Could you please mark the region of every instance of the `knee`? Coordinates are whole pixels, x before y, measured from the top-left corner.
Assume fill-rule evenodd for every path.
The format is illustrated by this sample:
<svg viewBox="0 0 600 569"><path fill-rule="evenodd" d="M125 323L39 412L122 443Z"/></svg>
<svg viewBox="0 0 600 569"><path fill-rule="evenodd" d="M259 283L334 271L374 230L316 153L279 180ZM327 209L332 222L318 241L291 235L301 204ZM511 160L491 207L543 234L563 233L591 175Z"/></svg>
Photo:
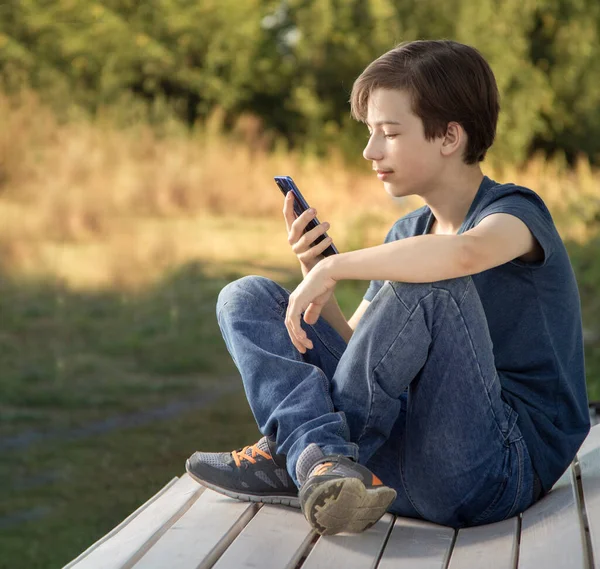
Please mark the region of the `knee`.
<svg viewBox="0 0 600 569"><path fill-rule="evenodd" d="M219 293L216 308L217 316L227 305L234 305L237 301L242 300L247 303L249 297L253 297L255 303L261 304L268 298L273 298L273 289L278 286L272 280L265 277L254 275L250 275L238 279L227 284Z"/></svg>
<svg viewBox="0 0 600 569"><path fill-rule="evenodd" d="M433 288L447 290L456 300L462 299L470 286L474 284L471 276L465 276L444 280L431 283Z"/></svg>
<svg viewBox="0 0 600 569"><path fill-rule="evenodd" d="M442 280L428 283L411 283L390 281L391 288L398 297L416 299L421 298L433 291L439 290L443 290L447 292L459 302L473 283L471 276L464 276L451 279Z"/></svg>

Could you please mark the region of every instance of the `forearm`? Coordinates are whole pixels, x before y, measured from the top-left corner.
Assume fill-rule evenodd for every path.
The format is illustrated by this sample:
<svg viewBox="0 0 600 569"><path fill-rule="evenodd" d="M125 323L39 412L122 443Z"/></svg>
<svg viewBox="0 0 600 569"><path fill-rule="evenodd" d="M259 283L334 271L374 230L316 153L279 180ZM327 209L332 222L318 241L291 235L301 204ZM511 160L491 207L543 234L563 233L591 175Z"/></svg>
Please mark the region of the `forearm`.
<svg viewBox="0 0 600 569"><path fill-rule="evenodd" d="M381 245L328 257L325 261L332 277L336 280L385 280L412 283L432 282L465 276L471 274L472 263L468 246L469 240L460 235L422 235L404 239Z"/></svg>
<svg viewBox="0 0 600 569"><path fill-rule="evenodd" d="M352 329L349 325L338 304L334 293L332 294L330 299L324 306L321 312L321 317L325 319L340 335L344 340L348 343L353 333Z"/></svg>

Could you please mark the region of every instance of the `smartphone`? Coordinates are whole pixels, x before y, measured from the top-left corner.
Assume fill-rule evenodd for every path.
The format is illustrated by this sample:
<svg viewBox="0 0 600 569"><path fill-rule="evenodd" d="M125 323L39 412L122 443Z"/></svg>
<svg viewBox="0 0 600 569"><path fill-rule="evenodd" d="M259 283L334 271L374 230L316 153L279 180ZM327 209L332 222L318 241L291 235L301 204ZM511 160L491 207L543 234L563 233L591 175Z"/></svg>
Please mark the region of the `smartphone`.
<svg viewBox="0 0 600 569"><path fill-rule="evenodd" d="M293 180L290 176L277 176L273 178L285 197L290 190L294 194L293 206L294 212L298 218L299 216L310 207L304 198ZM340 253L332 242L321 254L325 256L328 256ZM314 217L309 222L303 232L305 233L318 226L320 223L316 217ZM327 237L327 232L323 234L319 235L311 245L311 247L319 243Z"/></svg>

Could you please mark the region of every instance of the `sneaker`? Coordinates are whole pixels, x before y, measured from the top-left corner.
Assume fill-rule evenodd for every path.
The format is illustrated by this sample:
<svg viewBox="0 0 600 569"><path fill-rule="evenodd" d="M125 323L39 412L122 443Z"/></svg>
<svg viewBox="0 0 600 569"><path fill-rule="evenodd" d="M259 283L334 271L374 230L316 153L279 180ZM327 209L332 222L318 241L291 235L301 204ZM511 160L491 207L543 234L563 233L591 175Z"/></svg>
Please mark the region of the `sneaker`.
<svg viewBox="0 0 600 569"><path fill-rule="evenodd" d="M252 446L247 446L230 452L216 453L195 452L186 462L186 470L194 480L215 491L239 500L273 504L280 504L300 509L298 490L294 482L287 472L285 455L277 454L275 440L265 436Z"/></svg>
<svg viewBox="0 0 600 569"><path fill-rule="evenodd" d="M396 491L384 485L378 477L365 467L342 455L325 456L318 446L312 442L303 452L299 458L296 469L297 476L301 485L299 495L302 512L312 527L321 535L331 535L343 532L359 533L373 526L383 515L396 497Z"/></svg>

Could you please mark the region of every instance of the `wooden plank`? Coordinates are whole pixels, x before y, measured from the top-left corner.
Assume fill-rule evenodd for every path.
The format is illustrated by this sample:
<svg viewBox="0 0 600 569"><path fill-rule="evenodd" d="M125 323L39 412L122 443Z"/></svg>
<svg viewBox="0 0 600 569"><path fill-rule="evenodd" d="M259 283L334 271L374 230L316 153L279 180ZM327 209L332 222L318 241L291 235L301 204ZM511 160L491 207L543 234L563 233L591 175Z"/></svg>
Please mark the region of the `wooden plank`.
<svg viewBox="0 0 600 569"><path fill-rule="evenodd" d="M515 569L517 560L518 548L519 517L515 517L499 522L474 527L459 529L448 569L480 569L484 567L488 569Z"/></svg>
<svg viewBox="0 0 600 569"><path fill-rule="evenodd" d="M452 528L428 522L406 518L396 518L391 534L380 562L379 569L445 569L450 555L456 531Z"/></svg>
<svg viewBox="0 0 600 569"><path fill-rule="evenodd" d="M203 569L211 567L230 545L261 507L255 503L244 502L229 498L207 488L200 497L184 515L176 521L135 566L135 569L154 569L166 567L170 569Z"/></svg>
<svg viewBox="0 0 600 569"><path fill-rule="evenodd" d="M393 526L394 518L391 514L385 514L377 523L368 530L359 534L340 534L333 536L323 536L319 538L303 564L301 569L319 569L337 566L346 569L374 569L380 557L387 538Z"/></svg>
<svg viewBox="0 0 600 569"><path fill-rule="evenodd" d="M180 479L178 477L174 477L170 482L165 485L162 489L120 523L116 527L85 550L76 558L62 568L64 569L70 569L100 545L112 537L151 504L155 501Z"/></svg>
<svg viewBox="0 0 600 569"><path fill-rule="evenodd" d="M194 502L204 489L186 474L170 487L119 531L94 549L73 566L76 569L123 569L131 567L180 515Z"/></svg>
<svg viewBox="0 0 600 569"><path fill-rule="evenodd" d="M588 567L587 552L585 543L583 522L580 514L573 468L570 467L557 482L547 495L523 513L519 559L519 569L554 569L565 569L583 569Z"/></svg>
<svg viewBox="0 0 600 569"><path fill-rule="evenodd" d="M300 511L282 506L264 505L214 565L214 569L239 569L246 568L275 569L294 569L316 534L306 520Z"/></svg>
<svg viewBox="0 0 600 569"><path fill-rule="evenodd" d="M600 569L600 427L595 425L581 447L577 457L577 465L581 478L580 482L582 491L583 499L582 505L589 530L589 541L591 548L593 565L594 569Z"/></svg>

